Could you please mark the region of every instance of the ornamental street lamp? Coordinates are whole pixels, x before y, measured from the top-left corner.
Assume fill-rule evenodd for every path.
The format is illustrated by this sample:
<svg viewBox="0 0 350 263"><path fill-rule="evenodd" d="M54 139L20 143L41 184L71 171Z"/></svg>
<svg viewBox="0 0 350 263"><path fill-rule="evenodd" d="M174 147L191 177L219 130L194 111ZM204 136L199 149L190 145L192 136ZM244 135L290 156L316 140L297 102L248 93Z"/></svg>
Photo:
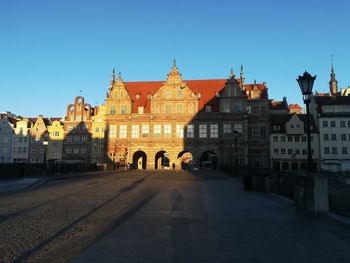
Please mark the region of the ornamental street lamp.
<svg viewBox="0 0 350 263"><path fill-rule="evenodd" d="M238 149L237 144L238 138L240 134L237 130L235 130L233 131L234 145L234 174L235 176L239 176L238 157L237 151Z"/></svg>
<svg viewBox="0 0 350 263"><path fill-rule="evenodd" d="M303 99L306 106L306 116L307 136L307 166L308 172L312 172L313 167L312 166L311 140L310 129L309 105L311 101L313 84L314 84L314 80L316 79L316 74L315 76L311 76L308 72L305 71L303 75L298 77L297 81L303 95Z"/></svg>

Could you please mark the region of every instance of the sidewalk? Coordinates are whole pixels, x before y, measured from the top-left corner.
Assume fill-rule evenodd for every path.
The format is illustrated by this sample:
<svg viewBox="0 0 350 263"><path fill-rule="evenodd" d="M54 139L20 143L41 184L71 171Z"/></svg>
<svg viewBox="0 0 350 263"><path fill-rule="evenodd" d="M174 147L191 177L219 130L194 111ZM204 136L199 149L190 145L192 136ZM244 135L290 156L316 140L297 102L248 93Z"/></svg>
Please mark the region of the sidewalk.
<svg viewBox="0 0 350 263"><path fill-rule="evenodd" d="M224 180L216 180L210 175L211 180L205 180L195 183L178 186L164 187L161 192L135 214L119 225L76 258L73 262L215 262L308 262L349 262L350 254L350 227L321 215L315 216L300 212L290 203L268 193L245 192L241 183L238 179ZM207 172L201 172L203 177L208 178Z"/></svg>

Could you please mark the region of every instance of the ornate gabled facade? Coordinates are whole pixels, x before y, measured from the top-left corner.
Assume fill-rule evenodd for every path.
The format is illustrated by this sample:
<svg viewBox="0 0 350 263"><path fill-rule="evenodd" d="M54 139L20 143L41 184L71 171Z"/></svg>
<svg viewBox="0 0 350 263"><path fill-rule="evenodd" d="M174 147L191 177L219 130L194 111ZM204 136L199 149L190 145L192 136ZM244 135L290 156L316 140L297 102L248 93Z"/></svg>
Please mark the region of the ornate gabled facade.
<svg viewBox="0 0 350 263"><path fill-rule="evenodd" d="M62 160L63 141L64 137L64 131L63 124L59 118L54 118L56 119L51 119L51 123L48 127L48 142L46 154L46 161Z"/></svg>
<svg viewBox="0 0 350 263"><path fill-rule="evenodd" d="M44 142L48 140L48 135L47 128L50 123L48 119L43 117L42 115L39 115L38 118L28 120L31 122L30 135L29 148L28 159L30 163L44 163L45 159L46 150Z"/></svg>
<svg viewBox="0 0 350 263"><path fill-rule="evenodd" d="M249 164L249 157L253 160L252 164L263 167L269 167L268 152L268 114L269 116L267 89L265 84L246 84L242 68L240 78L236 79L232 71L228 79L200 80L183 80L174 60L174 64L165 82L158 81L142 82L123 82L119 73L116 81L113 73L105 103L106 111L105 117L106 127L106 152L109 162L128 163L135 168L157 169L162 168L180 168L183 164L183 160L191 158L203 166L213 166L231 164L235 158L241 164ZM234 144L232 135L235 130L241 135ZM255 144L249 144L249 135Z"/></svg>
<svg viewBox="0 0 350 263"><path fill-rule="evenodd" d="M93 109L90 104L84 102L84 98L80 96L77 96L74 101L74 103L67 106L67 111L66 115L64 119L64 137L63 144L62 159L72 162L77 162L90 163L91 149L91 121L93 113Z"/></svg>

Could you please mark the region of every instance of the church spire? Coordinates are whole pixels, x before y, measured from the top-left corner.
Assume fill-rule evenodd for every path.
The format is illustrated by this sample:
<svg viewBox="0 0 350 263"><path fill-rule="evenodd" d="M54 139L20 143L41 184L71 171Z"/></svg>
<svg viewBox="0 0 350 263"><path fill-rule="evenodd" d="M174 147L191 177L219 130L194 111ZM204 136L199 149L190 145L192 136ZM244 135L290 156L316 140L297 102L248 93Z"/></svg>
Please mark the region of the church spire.
<svg viewBox="0 0 350 263"><path fill-rule="evenodd" d="M245 80L244 72L243 69L243 65L241 65L240 72L240 78L241 82L240 82L242 90L244 90Z"/></svg>
<svg viewBox="0 0 350 263"><path fill-rule="evenodd" d="M333 62L333 56L332 54L331 65L331 71L329 85L330 93L332 96L336 96L338 93L338 82L335 77L335 74Z"/></svg>
<svg viewBox="0 0 350 263"><path fill-rule="evenodd" d="M235 77L234 73L233 68L231 68L229 76L229 80L230 79Z"/></svg>

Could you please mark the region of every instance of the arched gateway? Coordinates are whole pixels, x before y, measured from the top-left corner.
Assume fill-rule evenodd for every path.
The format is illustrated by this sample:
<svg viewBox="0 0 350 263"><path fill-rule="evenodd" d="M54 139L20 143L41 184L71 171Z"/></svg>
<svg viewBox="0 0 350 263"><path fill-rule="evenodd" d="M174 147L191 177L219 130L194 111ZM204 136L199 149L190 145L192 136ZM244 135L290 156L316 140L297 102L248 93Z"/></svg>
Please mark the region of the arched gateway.
<svg viewBox="0 0 350 263"><path fill-rule="evenodd" d="M143 151L137 151L133 154L133 158L132 167L130 168L137 169L146 169L147 161L147 156L145 152Z"/></svg>
<svg viewBox="0 0 350 263"><path fill-rule="evenodd" d="M169 157L167 152L163 150L158 152L157 152L155 156L155 169L169 169L170 167Z"/></svg>

